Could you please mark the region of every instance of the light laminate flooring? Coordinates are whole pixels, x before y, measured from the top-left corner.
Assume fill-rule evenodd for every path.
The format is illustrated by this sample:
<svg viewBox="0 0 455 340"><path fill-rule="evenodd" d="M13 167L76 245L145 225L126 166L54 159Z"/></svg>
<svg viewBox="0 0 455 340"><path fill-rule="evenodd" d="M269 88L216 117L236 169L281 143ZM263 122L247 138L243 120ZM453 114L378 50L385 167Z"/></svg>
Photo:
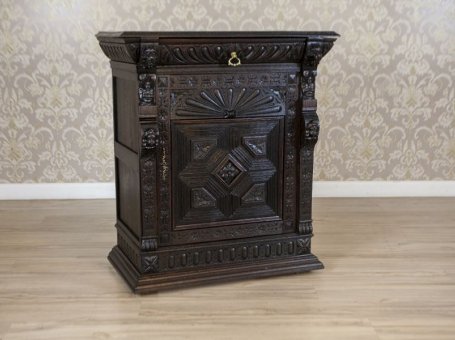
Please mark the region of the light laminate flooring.
<svg viewBox="0 0 455 340"><path fill-rule="evenodd" d="M146 296L135 296L105 258L115 242L115 200L35 201L0 201L0 339L160 339L306 339L390 340L395 339L421 340L455 339L455 198L358 198L352 199L315 199L313 251L327 267L323 270L309 273L213 285L163 292Z"/></svg>

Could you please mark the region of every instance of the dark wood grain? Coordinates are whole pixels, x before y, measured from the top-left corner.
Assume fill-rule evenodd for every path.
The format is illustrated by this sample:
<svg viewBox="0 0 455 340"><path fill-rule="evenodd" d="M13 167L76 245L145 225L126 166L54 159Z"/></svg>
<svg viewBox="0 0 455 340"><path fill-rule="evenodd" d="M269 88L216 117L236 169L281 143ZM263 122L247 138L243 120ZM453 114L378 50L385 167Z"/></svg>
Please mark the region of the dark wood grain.
<svg viewBox="0 0 455 340"><path fill-rule="evenodd" d="M312 221L311 217L313 153L319 134L319 120L316 112L315 87L316 69L323 56L329 51L338 35L333 32L101 32L97 35L102 49L111 60L114 79L114 120L116 139L117 224L118 242L108 258L135 292L143 293L203 283L299 272L322 268L322 263L311 253ZM243 63L237 67L227 66L232 51Z"/></svg>

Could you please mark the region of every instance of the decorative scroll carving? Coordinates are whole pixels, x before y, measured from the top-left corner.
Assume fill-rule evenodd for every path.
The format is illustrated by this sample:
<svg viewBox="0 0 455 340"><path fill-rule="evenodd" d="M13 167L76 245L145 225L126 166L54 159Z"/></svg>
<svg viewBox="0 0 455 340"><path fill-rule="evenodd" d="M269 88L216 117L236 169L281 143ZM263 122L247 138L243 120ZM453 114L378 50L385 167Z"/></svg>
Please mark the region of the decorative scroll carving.
<svg viewBox="0 0 455 340"><path fill-rule="evenodd" d="M158 256L154 255L150 256L145 256L142 258L143 268L143 272L146 273L151 273L158 272L159 270L159 260Z"/></svg>
<svg viewBox="0 0 455 340"><path fill-rule="evenodd" d="M150 106L156 105L156 67L158 60L158 45L155 43L142 43L140 49L140 56L137 64L139 85L138 87L139 113L142 115L153 115Z"/></svg>
<svg viewBox="0 0 455 340"><path fill-rule="evenodd" d="M191 204L193 208L200 208L215 207L216 205L216 199L205 188L195 188L191 190Z"/></svg>
<svg viewBox="0 0 455 340"><path fill-rule="evenodd" d="M319 121L318 119L313 119L306 122L305 123L305 140L314 142L317 141L319 133L320 126Z"/></svg>
<svg viewBox="0 0 455 340"><path fill-rule="evenodd" d="M314 99L315 97L315 78L317 74L317 70L304 70L302 73L302 98L303 100Z"/></svg>
<svg viewBox="0 0 455 340"><path fill-rule="evenodd" d="M156 250L158 246L158 243L156 239L154 238L143 238L141 244L141 250L144 251L149 251Z"/></svg>
<svg viewBox="0 0 455 340"><path fill-rule="evenodd" d="M306 47L305 54L303 60L304 65L316 68L320 61L327 52L331 49L333 45L333 41L321 40L309 40Z"/></svg>
<svg viewBox="0 0 455 340"><path fill-rule="evenodd" d="M159 136L158 130L154 127L150 127L152 128L148 128L144 129L142 137L142 149L145 150L155 150L157 145L158 139L158 134Z"/></svg>
<svg viewBox="0 0 455 340"><path fill-rule="evenodd" d="M232 88L224 89L202 90L197 97L192 94L187 96L179 95L172 110L177 116L208 116L229 118L233 118L237 116L269 115L275 115L284 114L284 110L282 100L278 92L270 89L265 90L241 88L242 89Z"/></svg>
<svg viewBox="0 0 455 340"><path fill-rule="evenodd" d="M143 106L148 105L156 105L155 97L155 93L156 75L152 74L141 74L138 76L139 80L138 94L139 96L139 105Z"/></svg>
<svg viewBox="0 0 455 340"><path fill-rule="evenodd" d="M140 54L138 64L138 68L140 72L149 73L155 73L156 66L157 66L159 58L158 59L160 46L156 43L142 43L140 49Z"/></svg>
<svg viewBox="0 0 455 340"><path fill-rule="evenodd" d="M313 230L312 224L312 220L307 220L309 221L300 221L299 224L299 233L302 234L312 234Z"/></svg>
<svg viewBox="0 0 455 340"><path fill-rule="evenodd" d="M298 62L302 59L304 50L305 42L293 42L291 43L273 43L251 44L235 43L229 44L183 45L174 45L168 44L162 46L160 58L164 64L187 64L226 64L232 51L236 51L238 58L241 59L242 64L252 63L273 62Z"/></svg>

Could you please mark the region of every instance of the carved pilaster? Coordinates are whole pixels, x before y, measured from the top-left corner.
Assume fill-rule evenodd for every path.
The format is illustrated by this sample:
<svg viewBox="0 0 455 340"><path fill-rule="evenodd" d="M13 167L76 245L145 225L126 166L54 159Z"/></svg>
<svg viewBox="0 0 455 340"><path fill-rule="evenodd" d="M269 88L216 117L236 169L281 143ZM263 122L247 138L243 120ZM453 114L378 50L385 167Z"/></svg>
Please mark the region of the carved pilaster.
<svg viewBox="0 0 455 340"><path fill-rule="evenodd" d="M139 80L138 94L139 98L139 106L149 106L156 105L156 75L147 73L148 74L139 74L138 78Z"/></svg>
<svg viewBox="0 0 455 340"><path fill-rule="evenodd" d="M158 60L158 44L154 43L142 43L140 47L140 54L137 66L138 74L138 91L139 113L142 116L154 116L155 114L154 106L156 106L156 67Z"/></svg>
<svg viewBox="0 0 455 340"><path fill-rule="evenodd" d="M158 245L157 208L156 204L157 198L157 169L156 150L158 142L158 129L156 125L147 125L142 127L141 150L141 156L140 160L141 172L142 190L141 194L142 198L142 233L141 250L145 251L149 251L157 249Z"/></svg>
<svg viewBox="0 0 455 340"><path fill-rule="evenodd" d="M315 84L317 73L316 69L320 61L333 45L333 41L329 41L322 39L314 38L307 41L307 43L302 61L301 86L301 103L302 115L300 121L300 153L299 176L300 181L299 210L299 221L298 232L301 234L312 234L313 229L312 224L312 193L313 171L313 160L314 148L318 138L320 127L318 116L316 112L317 106L317 102L315 98Z"/></svg>
<svg viewBox="0 0 455 340"><path fill-rule="evenodd" d="M158 219L160 231L160 243L167 243L170 241L171 223L171 190L170 171L171 159L170 146L171 142L170 131L170 122L169 118L170 114L169 76L161 76L157 78L158 98L157 123L159 131L159 147L157 151L158 166L159 170L157 176L157 180L159 184L159 214Z"/></svg>

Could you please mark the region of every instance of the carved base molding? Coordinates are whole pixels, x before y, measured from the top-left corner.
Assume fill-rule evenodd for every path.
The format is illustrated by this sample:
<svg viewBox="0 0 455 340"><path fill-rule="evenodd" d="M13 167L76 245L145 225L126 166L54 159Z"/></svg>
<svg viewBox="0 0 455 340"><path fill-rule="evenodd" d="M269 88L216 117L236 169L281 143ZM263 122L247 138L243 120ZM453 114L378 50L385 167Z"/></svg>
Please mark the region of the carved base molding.
<svg viewBox="0 0 455 340"><path fill-rule="evenodd" d="M140 253L140 263L136 261L132 262L131 254L127 253L118 246L114 247L109 256L109 260L126 280L135 293L145 293L182 286L193 285L219 281L228 279L249 278L294 273L324 268L322 264L310 251L311 237L292 234L292 236L264 237L253 242L248 239L238 240L227 243L212 242L197 246L196 245L175 247L167 247L157 251Z"/></svg>
<svg viewBox="0 0 455 340"><path fill-rule="evenodd" d="M233 280L248 279L298 273L319 269L323 269L323 264L312 254L306 254L298 256L281 257L270 260L251 262L245 262L244 264L228 265L204 268L196 270L189 270L174 272L168 272L153 274L140 274L119 248L115 246L110 253L108 259L117 271L121 274L132 290L136 293L143 294L181 287L186 287L219 282L225 282Z"/></svg>

